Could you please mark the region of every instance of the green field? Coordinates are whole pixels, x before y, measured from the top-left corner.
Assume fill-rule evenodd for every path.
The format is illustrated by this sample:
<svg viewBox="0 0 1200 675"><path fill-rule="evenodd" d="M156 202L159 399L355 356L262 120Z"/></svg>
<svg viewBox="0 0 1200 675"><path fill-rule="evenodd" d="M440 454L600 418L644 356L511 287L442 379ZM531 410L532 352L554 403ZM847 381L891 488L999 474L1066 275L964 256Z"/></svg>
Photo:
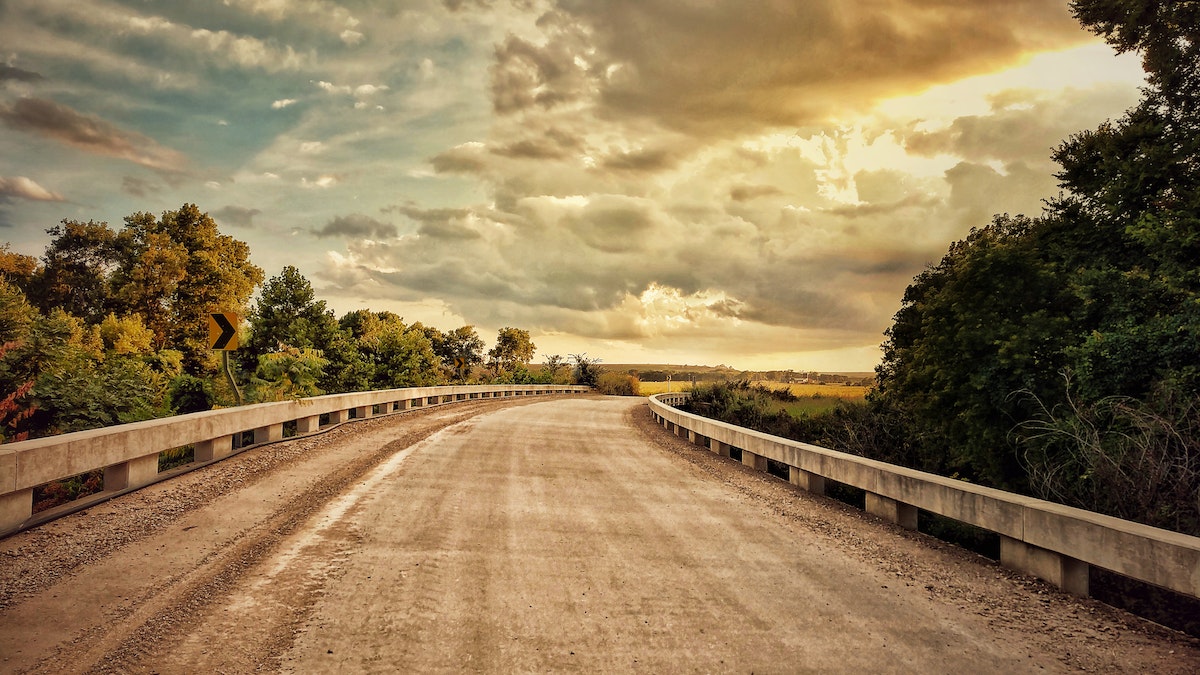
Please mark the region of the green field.
<svg viewBox="0 0 1200 675"><path fill-rule="evenodd" d="M668 383L670 386L670 391L675 392L690 389L690 382L685 381L683 382L640 382L639 387L639 391L642 396L649 396L657 394L668 392Z"/></svg>
<svg viewBox="0 0 1200 675"><path fill-rule="evenodd" d="M862 402L870 388L862 386L807 384L789 384L769 382L756 382L771 389L790 389L799 399L792 402L773 402L774 406L798 417L826 412L834 408L840 401L855 402ZM667 382L641 382L638 390L643 397L667 392ZM690 382L670 382L670 391L676 392L690 389Z"/></svg>

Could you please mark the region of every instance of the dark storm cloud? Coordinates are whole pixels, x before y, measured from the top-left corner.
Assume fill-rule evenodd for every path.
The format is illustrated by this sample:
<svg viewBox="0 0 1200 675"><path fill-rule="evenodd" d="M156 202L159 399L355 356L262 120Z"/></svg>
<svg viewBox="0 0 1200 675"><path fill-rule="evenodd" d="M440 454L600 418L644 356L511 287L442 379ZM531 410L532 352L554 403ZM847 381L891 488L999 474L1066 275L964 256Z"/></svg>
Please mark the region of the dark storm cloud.
<svg viewBox="0 0 1200 675"><path fill-rule="evenodd" d="M26 70L6 64L0 64L0 84L9 81L14 81L30 83L45 79L42 75L36 72Z"/></svg>
<svg viewBox="0 0 1200 675"><path fill-rule="evenodd" d="M183 169L185 162L184 156L139 133L123 130L97 117L80 113L68 107L49 100L37 98L21 98L14 103L0 106L0 120L13 129L36 134L91 153L118 158L161 171L177 172Z"/></svg>
<svg viewBox="0 0 1200 675"><path fill-rule="evenodd" d="M215 219L222 222L226 222L235 226L248 229L253 227L253 218L263 212L258 209L232 205L228 205L216 211L212 214Z"/></svg>
<svg viewBox="0 0 1200 675"><path fill-rule="evenodd" d="M319 230L313 230L314 235L320 238L339 237L349 239L381 239L394 238L398 233L396 226L391 224L382 222L361 214L352 214L347 216L336 217Z"/></svg>

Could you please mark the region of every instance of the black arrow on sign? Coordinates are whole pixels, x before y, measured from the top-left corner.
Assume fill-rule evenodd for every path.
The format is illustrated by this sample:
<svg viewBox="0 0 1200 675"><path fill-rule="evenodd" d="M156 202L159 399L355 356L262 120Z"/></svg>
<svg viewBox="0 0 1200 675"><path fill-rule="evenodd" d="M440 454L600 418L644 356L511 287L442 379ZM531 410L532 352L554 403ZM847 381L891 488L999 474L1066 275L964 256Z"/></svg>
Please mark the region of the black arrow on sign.
<svg viewBox="0 0 1200 675"><path fill-rule="evenodd" d="M212 317L219 327L221 328L222 332L213 345L211 349L218 350L223 350L236 335L236 329L228 320L224 314L212 314Z"/></svg>

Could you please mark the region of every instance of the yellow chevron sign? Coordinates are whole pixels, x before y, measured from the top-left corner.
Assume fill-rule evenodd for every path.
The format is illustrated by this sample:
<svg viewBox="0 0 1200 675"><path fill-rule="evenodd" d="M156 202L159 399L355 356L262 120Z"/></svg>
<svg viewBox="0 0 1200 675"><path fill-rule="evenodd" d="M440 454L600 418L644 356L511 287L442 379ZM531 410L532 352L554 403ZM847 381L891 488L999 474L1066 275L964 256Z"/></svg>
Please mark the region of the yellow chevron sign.
<svg viewBox="0 0 1200 675"><path fill-rule="evenodd" d="M209 343L211 350L230 351L238 349L239 345L237 327L240 322L239 315L232 313L211 313L209 320Z"/></svg>

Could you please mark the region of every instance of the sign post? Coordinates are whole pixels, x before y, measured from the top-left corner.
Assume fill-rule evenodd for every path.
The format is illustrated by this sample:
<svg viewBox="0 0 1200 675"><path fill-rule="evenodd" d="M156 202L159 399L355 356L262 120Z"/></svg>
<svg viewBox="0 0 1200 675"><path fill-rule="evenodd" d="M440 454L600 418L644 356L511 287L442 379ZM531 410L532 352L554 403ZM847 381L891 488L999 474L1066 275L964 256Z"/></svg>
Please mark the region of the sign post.
<svg viewBox="0 0 1200 675"><path fill-rule="evenodd" d="M241 321L236 313L211 313L209 321L209 344L211 349L222 351L222 363L226 377L234 393L238 405L243 405L242 395L234 379L229 362L229 352L235 350L239 347L237 327Z"/></svg>

